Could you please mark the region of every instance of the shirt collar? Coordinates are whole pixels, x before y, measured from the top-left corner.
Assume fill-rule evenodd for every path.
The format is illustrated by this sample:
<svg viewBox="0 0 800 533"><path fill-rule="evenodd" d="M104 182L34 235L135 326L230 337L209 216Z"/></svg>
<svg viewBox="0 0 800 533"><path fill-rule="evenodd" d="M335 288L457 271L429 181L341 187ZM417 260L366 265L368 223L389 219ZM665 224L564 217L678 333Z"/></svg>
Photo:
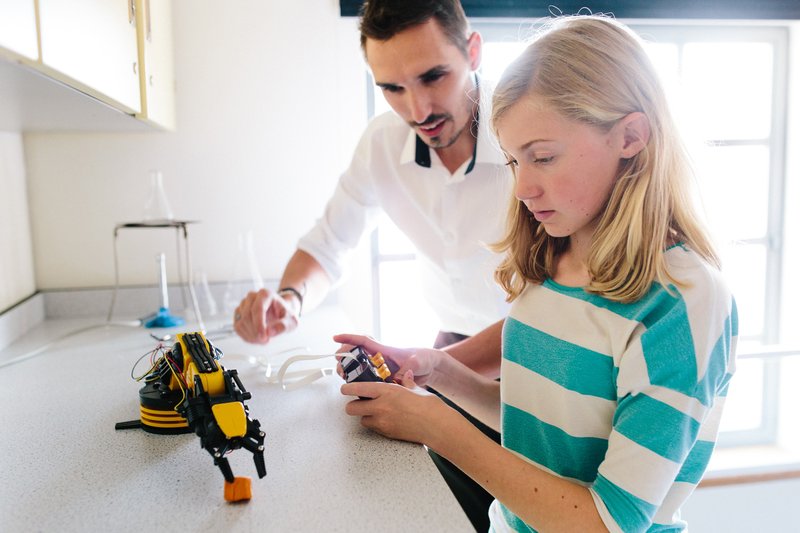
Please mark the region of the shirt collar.
<svg viewBox="0 0 800 533"><path fill-rule="evenodd" d="M431 161L430 148L412 129L412 134L415 139L414 154L415 152L414 161L420 166L427 168L431 168Z"/></svg>
<svg viewBox="0 0 800 533"><path fill-rule="evenodd" d="M506 164L492 133L488 127L486 117L490 117L491 91L481 83L480 77L476 76L476 85L479 91L479 105L476 119L470 126L470 132L477 137L472 158L465 172L466 175L472 171L476 163ZM401 153L401 165L413 161L418 165L425 168L431 168L431 148L411 129Z"/></svg>
<svg viewBox="0 0 800 533"><path fill-rule="evenodd" d="M427 168L431 168L431 161L430 148L412 129L412 134L415 139L414 154L415 152L414 161L420 166ZM478 140L480 137L480 105L476 114L475 120L470 124L468 134L473 134L476 138L476 142L473 147L472 157L469 164L464 173L469 174L475 166L478 148Z"/></svg>

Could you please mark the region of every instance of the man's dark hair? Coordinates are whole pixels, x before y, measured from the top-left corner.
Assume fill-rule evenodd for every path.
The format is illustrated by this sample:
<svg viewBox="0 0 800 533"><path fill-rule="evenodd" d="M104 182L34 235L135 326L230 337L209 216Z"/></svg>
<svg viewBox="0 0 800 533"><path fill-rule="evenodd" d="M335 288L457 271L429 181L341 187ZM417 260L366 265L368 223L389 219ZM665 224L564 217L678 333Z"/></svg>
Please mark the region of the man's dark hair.
<svg viewBox="0 0 800 533"><path fill-rule="evenodd" d="M368 38L383 41L388 40L398 33L410 28L424 23L433 18L437 21L450 42L467 56L467 39L468 23L464 12L459 0L366 0L360 9L360 21L361 43L362 48L366 53L366 42Z"/></svg>

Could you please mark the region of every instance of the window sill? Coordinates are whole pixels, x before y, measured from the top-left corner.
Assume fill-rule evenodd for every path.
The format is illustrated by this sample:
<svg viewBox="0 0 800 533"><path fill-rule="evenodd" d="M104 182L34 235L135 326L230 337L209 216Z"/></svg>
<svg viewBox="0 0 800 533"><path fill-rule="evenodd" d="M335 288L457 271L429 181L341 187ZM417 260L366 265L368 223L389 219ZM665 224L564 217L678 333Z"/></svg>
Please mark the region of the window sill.
<svg viewBox="0 0 800 533"><path fill-rule="evenodd" d="M698 487L705 488L729 485L752 483L794 478L800 478L800 451L778 446L748 446L715 450L706 473Z"/></svg>

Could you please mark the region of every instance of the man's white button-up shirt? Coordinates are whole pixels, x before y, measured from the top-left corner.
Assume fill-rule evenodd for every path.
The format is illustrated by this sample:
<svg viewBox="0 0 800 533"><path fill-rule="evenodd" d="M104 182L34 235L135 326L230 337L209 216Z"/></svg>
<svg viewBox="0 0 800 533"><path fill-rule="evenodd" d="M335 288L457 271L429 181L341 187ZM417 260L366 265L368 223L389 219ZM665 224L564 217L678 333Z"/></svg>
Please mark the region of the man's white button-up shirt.
<svg viewBox="0 0 800 533"><path fill-rule="evenodd" d="M390 111L372 120L360 140L349 168L343 173L322 217L298 243L298 248L312 255L335 282L341 277L347 254L376 223L381 209L416 247L422 268L420 281L425 295L441 321L440 330L471 335L506 316L508 308L503 291L493 280L493 272L502 257L487 249L486 245L496 242L502 237L507 211L513 192L513 178L494 136L488 126L487 91L483 91L475 154L451 175L433 150L426 146L402 119Z"/></svg>

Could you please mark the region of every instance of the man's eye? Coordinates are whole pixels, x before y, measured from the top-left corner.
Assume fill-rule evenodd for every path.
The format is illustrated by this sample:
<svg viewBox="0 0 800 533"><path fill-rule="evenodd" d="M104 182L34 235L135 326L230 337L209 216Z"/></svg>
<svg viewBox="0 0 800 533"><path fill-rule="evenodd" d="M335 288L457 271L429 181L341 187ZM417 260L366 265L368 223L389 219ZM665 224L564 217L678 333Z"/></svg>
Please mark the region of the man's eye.
<svg viewBox="0 0 800 533"><path fill-rule="evenodd" d="M433 72L435 73L431 73L427 74L421 78L423 83L428 84L432 83L442 78L444 74L443 72Z"/></svg>
<svg viewBox="0 0 800 533"><path fill-rule="evenodd" d="M385 85L381 86L381 88L384 92L395 93L397 93L401 91L401 87L397 86L389 85Z"/></svg>

